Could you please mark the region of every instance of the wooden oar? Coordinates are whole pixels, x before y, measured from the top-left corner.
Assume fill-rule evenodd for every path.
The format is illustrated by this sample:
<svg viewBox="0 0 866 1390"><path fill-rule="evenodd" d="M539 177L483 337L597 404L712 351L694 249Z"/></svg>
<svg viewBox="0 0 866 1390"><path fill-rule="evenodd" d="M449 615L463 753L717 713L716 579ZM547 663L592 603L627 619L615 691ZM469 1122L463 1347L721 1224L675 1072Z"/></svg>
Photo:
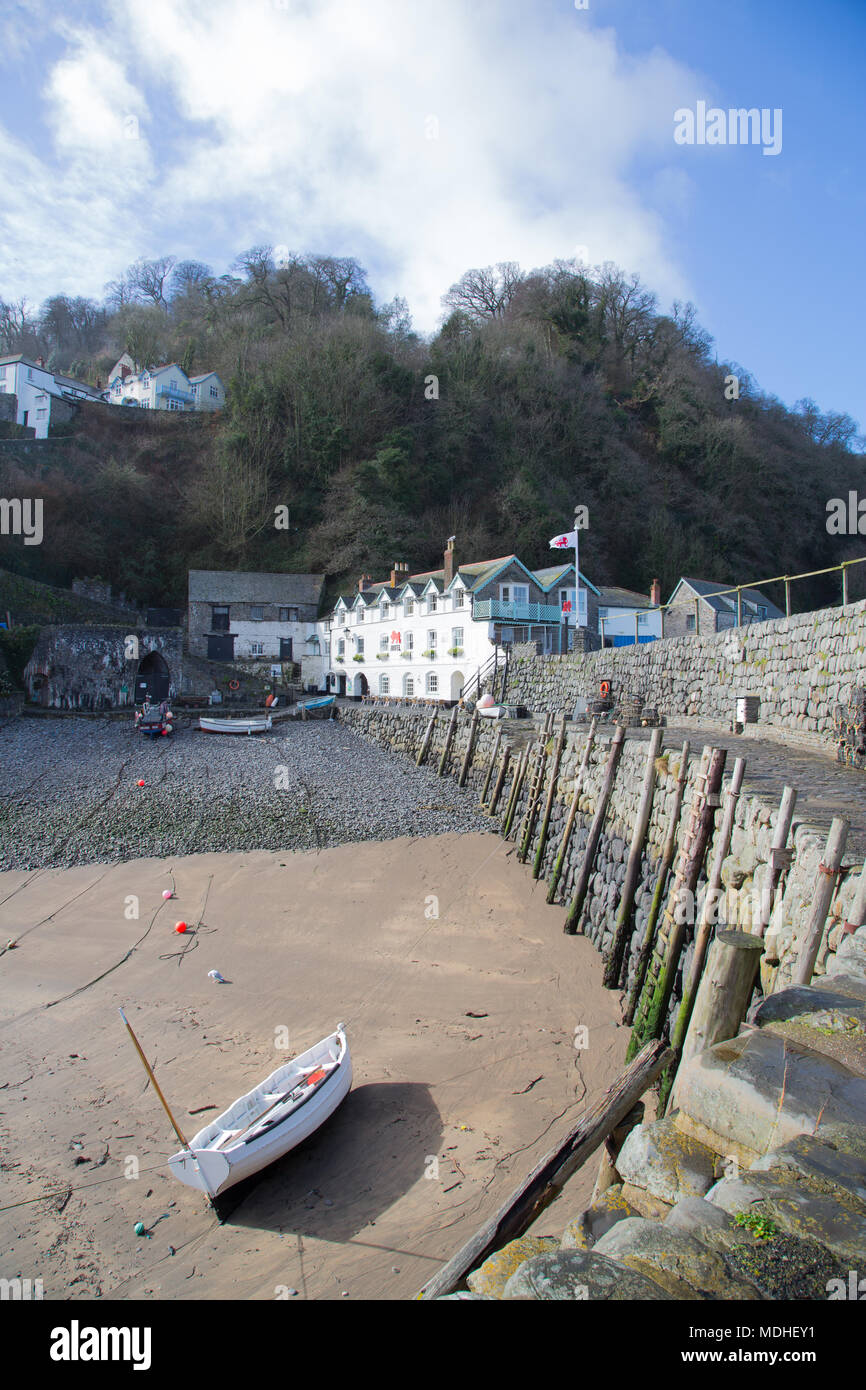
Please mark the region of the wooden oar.
<svg viewBox="0 0 866 1390"><path fill-rule="evenodd" d="M178 1125L156 1080L154 1073L122 1008L120 1008L119 1012L133 1042L151 1083L183 1148L191 1152L189 1145Z"/></svg>
<svg viewBox="0 0 866 1390"><path fill-rule="evenodd" d="M272 1111L289 1100L295 1092L308 1083L305 1079L296 1083L294 1087L280 1096L241 1130L233 1132L217 1145L218 1149L229 1142L235 1142L263 1119ZM330 1064L324 1064L308 1070L308 1075L320 1070L328 1074L339 1064L335 1062ZM324 1076L316 1084L315 1089L322 1083Z"/></svg>

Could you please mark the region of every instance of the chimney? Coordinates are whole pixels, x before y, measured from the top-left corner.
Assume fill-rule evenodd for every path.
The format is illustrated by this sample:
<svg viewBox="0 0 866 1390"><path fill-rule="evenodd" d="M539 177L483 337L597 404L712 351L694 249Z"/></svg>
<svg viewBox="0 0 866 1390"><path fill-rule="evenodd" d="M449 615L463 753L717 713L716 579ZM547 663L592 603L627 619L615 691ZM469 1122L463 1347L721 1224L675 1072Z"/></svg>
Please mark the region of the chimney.
<svg viewBox="0 0 866 1390"><path fill-rule="evenodd" d="M45 368L45 362L44 357L38 356L36 359L36 365L41 368Z"/></svg>
<svg viewBox="0 0 866 1390"><path fill-rule="evenodd" d="M390 581L391 588L398 588L402 586L408 578L408 564L401 562L394 562L392 566Z"/></svg>
<svg viewBox="0 0 866 1390"><path fill-rule="evenodd" d="M121 364L121 379L125 381L125 378L131 374L131 368L125 364Z"/></svg>
<svg viewBox="0 0 866 1390"><path fill-rule="evenodd" d="M652 581L650 593L651 602L655 606L659 606L661 603L661 592L659 580L657 578Z"/></svg>
<svg viewBox="0 0 866 1390"><path fill-rule="evenodd" d="M454 578L455 570L455 559L454 542L457 537L453 536L448 539L444 555L444 566L443 587L447 588Z"/></svg>
<svg viewBox="0 0 866 1390"><path fill-rule="evenodd" d="M365 574L360 576L358 582L358 592L363 592L368 585L372 583L372 576Z"/></svg>

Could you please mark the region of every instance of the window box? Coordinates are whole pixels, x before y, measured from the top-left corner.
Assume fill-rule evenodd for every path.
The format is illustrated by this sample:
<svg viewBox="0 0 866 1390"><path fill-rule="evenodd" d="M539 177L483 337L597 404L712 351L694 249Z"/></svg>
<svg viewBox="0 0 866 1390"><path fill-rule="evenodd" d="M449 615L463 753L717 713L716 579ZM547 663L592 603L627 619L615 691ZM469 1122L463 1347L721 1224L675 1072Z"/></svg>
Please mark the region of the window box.
<svg viewBox="0 0 866 1390"><path fill-rule="evenodd" d="M464 653L464 649L461 647L453 647L448 649L448 654L453 657L461 657Z"/></svg>
<svg viewBox="0 0 866 1390"><path fill-rule="evenodd" d="M354 662L363 663L364 661L364 656L361 654L355 654L352 658Z"/></svg>
<svg viewBox="0 0 866 1390"><path fill-rule="evenodd" d="M422 658L427 659L435 659L436 655L436 649L427 649L421 653Z"/></svg>
<svg viewBox="0 0 866 1390"><path fill-rule="evenodd" d="M344 656L337 656L335 659L336 662L342 664L345 660Z"/></svg>
<svg viewBox="0 0 866 1390"><path fill-rule="evenodd" d="M400 654L403 659L407 659L411 660L414 654L413 650L409 649L401 652Z"/></svg>
<svg viewBox="0 0 866 1390"><path fill-rule="evenodd" d="M378 652L377 655L377 659L381 661L387 661L389 658L389 652Z"/></svg>

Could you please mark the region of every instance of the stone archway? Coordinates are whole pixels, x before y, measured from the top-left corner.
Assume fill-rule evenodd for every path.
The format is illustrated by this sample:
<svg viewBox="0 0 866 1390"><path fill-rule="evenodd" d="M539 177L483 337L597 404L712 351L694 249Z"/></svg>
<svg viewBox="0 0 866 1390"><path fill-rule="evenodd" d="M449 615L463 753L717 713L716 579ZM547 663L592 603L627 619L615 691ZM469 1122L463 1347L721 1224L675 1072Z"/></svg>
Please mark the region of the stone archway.
<svg viewBox="0 0 866 1390"><path fill-rule="evenodd" d="M452 673L450 679L450 700L455 703L459 701L461 697L461 693L465 680L464 674L458 670Z"/></svg>
<svg viewBox="0 0 866 1390"><path fill-rule="evenodd" d="M352 684L352 697L359 700L369 692L369 687L367 679L364 674L359 672L354 676Z"/></svg>
<svg viewBox="0 0 866 1390"><path fill-rule="evenodd" d="M162 654L157 651L151 651L143 656L139 664L135 685L135 699L138 704L146 698L153 702L158 702L168 699L170 684L170 670Z"/></svg>

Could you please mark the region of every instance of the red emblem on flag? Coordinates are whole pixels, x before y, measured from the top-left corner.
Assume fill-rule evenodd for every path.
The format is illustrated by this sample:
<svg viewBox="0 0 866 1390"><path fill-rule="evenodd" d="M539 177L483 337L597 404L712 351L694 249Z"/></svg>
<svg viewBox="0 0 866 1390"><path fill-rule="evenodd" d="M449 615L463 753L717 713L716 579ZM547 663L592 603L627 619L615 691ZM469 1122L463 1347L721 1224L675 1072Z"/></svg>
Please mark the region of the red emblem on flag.
<svg viewBox="0 0 866 1390"><path fill-rule="evenodd" d="M556 547L565 548L569 545L568 544L567 538L563 536L557 539L555 543Z"/></svg>
<svg viewBox="0 0 866 1390"><path fill-rule="evenodd" d="M562 609L562 613L570 613L572 610L572 605L571 601L567 600L563 602Z"/></svg>

